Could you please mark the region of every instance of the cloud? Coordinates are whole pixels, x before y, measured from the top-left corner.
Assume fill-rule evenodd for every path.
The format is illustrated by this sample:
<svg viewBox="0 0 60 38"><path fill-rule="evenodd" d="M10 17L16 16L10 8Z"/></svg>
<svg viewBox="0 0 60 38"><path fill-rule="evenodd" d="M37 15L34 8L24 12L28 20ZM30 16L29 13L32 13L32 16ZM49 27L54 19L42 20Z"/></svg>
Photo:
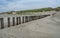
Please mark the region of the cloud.
<svg viewBox="0 0 60 38"><path fill-rule="evenodd" d="M0 0L0 12L6 11L19 10L32 9L38 8L49 7L55 7L60 6L60 1L59 3L60 0Z"/></svg>

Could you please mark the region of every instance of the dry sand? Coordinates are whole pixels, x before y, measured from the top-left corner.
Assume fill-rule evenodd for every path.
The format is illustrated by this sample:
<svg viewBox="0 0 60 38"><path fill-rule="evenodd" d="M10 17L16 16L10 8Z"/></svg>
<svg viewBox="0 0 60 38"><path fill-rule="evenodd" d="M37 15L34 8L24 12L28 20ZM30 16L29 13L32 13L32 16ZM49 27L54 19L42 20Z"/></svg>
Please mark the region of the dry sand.
<svg viewBox="0 0 60 38"><path fill-rule="evenodd" d="M37 20L26 23L19 25L17 25L13 27L2 29L0 31L0 38L60 38L60 24L58 24L51 19L51 16L48 16L48 17Z"/></svg>

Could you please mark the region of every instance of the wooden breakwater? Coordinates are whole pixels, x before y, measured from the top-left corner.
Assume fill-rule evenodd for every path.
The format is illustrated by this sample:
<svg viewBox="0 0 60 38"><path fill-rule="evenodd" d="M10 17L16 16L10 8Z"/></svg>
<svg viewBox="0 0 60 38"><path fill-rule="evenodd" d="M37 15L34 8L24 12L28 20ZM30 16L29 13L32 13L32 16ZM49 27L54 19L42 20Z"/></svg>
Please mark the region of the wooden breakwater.
<svg viewBox="0 0 60 38"><path fill-rule="evenodd" d="M47 15L37 15L33 16L25 15L26 16L15 15L11 16L13 15L5 15L0 17L0 29L5 29L3 28L14 26L25 23L39 19L49 16L51 16L49 14ZM6 21L3 20L6 19Z"/></svg>

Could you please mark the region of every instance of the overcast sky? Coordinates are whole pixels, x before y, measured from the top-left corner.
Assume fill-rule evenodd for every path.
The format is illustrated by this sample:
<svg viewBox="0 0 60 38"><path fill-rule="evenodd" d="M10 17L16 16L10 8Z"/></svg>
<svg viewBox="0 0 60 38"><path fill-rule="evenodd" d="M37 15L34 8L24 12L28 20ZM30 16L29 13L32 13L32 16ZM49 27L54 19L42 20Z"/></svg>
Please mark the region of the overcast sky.
<svg viewBox="0 0 60 38"><path fill-rule="evenodd" d="M60 0L0 0L0 12L10 11L15 10L24 10L27 9L25 10L30 9L34 9L47 7L56 7L60 6Z"/></svg>

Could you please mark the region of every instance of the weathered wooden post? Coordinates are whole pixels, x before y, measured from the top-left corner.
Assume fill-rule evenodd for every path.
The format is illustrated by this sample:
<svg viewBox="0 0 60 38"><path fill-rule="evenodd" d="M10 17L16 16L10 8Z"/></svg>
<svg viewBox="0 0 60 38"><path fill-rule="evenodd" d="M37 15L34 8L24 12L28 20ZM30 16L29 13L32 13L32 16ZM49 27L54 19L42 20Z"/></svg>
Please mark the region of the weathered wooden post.
<svg viewBox="0 0 60 38"><path fill-rule="evenodd" d="M15 26L15 17L13 17L13 26Z"/></svg>
<svg viewBox="0 0 60 38"><path fill-rule="evenodd" d="M35 19L36 21L36 17L35 15Z"/></svg>
<svg viewBox="0 0 60 38"><path fill-rule="evenodd" d="M30 17L28 16L28 23L30 20L29 21Z"/></svg>
<svg viewBox="0 0 60 38"><path fill-rule="evenodd" d="M37 18L38 20L38 15Z"/></svg>
<svg viewBox="0 0 60 38"><path fill-rule="evenodd" d="M32 20L34 20L34 16L32 16Z"/></svg>
<svg viewBox="0 0 60 38"><path fill-rule="evenodd" d="M25 17L25 23L26 21L26 15Z"/></svg>
<svg viewBox="0 0 60 38"><path fill-rule="evenodd" d="M37 16L35 16L35 20L37 20Z"/></svg>
<svg viewBox="0 0 60 38"><path fill-rule="evenodd" d="M30 16L30 21L32 21L32 16Z"/></svg>
<svg viewBox="0 0 60 38"><path fill-rule="evenodd" d="M1 29L5 28L4 27L4 23L3 19L5 18L0 18L1 22Z"/></svg>
<svg viewBox="0 0 60 38"><path fill-rule="evenodd" d="M29 17L29 21L31 21L30 15Z"/></svg>
<svg viewBox="0 0 60 38"><path fill-rule="evenodd" d="M24 15L22 18L22 23L24 23Z"/></svg>
<svg viewBox="0 0 60 38"><path fill-rule="evenodd" d="M33 15L32 17L32 22L33 20Z"/></svg>
<svg viewBox="0 0 60 38"><path fill-rule="evenodd" d="M19 17L19 24L21 24L21 17Z"/></svg>
<svg viewBox="0 0 60 38"><path fill-rule="evenodd" d="M39 19L39 16L37 16L37 19Z"/></svg>
<svg viewBox="0 0 60 38"><path fill-rule="evenodd" d="M25 16L25 22L28 22L28 18L29 17Z"/></svg>
<svg viewBox="0 0 60 38"><path fill-rule="evenodd" d="M42 18L44 18L44 15L42 15Z"/></svg>
<svg viewBox="0 0 60 38"><path fill-rule="evenodd" d="M29 22L29 16L26 16L27 22Z"/></svg>
<svg viewBox="0 0 60 38"><path fill-rule="evenodd" d="M35 20L35 16L33 16L33 20Z"/></svg>
<svg viewBox="0 0 60 38"><path fill-rule="evenodd" d="M40 15L40 20L42 17L42 15Z"/></svg>
<svg viewBox="0 0 60 38"><path fill-rule="evenodd" d="M37 18L38 20L38 15Z"/></svg>
<svg viewBox="0 0 60 38"><path fill-rule="evenodd" d="M35 17L34 15L34 19L35 21Z"/></svg>
<svg viewBox="0 0 60 38"><path fill-rule="evenodd" d="M35 17L34 15L34 19L35 21Z"/></svg>
<svg viewBox="0 0 60 38"><path fill-rule="evenodd" d="M40 15L39 18L40 20Z"/></svg>
<svg viewBox="0 0 60 38"><path fill-rule="evenodd" d="M8 27L10 27L10 18L8 16Z"/></svg>
<svg viewBox="0 0 60 38"><path fill-rule="evenodd" d="M18 22L18 17L16 17L16 25L20 24Z"/></svg>
<svg viewBox="0 0 60 38"><path fill-rule="evenodd" d="M35 20L37 20L37 16L35 16Z"/></svg>

